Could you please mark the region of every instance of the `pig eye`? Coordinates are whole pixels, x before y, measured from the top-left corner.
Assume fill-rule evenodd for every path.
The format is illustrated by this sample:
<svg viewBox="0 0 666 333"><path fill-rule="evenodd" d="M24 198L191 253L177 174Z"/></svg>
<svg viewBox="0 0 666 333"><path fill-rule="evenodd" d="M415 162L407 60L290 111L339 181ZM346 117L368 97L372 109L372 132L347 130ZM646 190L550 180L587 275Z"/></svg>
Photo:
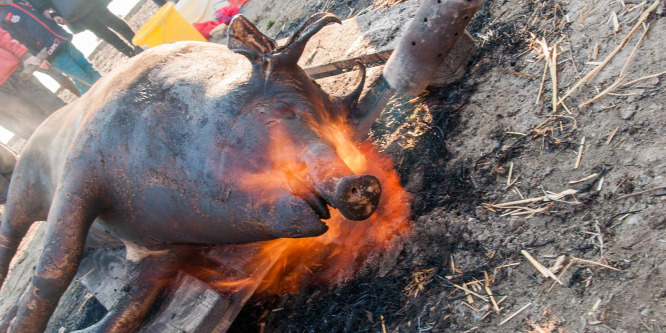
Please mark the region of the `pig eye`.
<svg viewBox="0 0 666 333"><path fill-rule="evenodd" d="M279 103L276 103L271 107L276 115L277 115L284 118L291 119L295 118L295 114L291 107L287 104L278 102Z"/></svg>

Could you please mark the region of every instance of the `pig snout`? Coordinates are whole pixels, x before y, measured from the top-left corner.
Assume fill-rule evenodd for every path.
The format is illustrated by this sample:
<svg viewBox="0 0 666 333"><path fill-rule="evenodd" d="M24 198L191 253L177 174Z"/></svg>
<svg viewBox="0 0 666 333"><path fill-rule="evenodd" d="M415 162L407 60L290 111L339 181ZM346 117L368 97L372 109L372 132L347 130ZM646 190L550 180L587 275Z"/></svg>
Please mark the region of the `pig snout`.
<svg viewBox="0 0 666 333"><path fill-rule="evenodd" d="M308 172L312 179L316 192L326 203L340 211L345 218L357 221L369 218L377 207L381 194L381 185L377 178L371 175L355 175L339 157L332 148L320 143L310 145L304 155L304 161L307 166Z"/></svg>
<svg viewBox="0 0 666 333"><path fill-rule="evenodd" d="M339 210L347 219L360 221L369 218L376 208L381 194L381 185L376 177L369 175L362 175L358 176L355 175L342 178L338 181L335 192L331 198L331 205Z"/></svg>

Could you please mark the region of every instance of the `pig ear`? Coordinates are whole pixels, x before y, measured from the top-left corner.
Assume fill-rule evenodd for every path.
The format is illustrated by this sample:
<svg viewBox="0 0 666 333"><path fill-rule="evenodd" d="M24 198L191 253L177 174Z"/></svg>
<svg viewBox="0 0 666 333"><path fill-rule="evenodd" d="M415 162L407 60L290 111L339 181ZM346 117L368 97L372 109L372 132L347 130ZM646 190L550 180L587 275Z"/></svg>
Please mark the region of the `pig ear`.
<svg viewBox="0 0 666 333"><path fill-rule="evenodd" d="M241 15L236 15L229 25L227 46L231 51L245 55L254 65L263 64L264 58L272 53L276 49L277 45L275 41L262 33L247 19Z"/></svg>
<svg viewBox="0 0 666 333"><path fill-rule="evenodd" d="M357 112L357 104L362 91L364 87L366 75L366 68L361 62L357 61L359 68L359 72L358 76L356 80L357 81L355 89L350 93L346 96L338 97L338 100L341 106L345 111L349 115L355 115Z"/></svg>
<svg viewBox="0 0 666 333"><path fill-rule="evenodd" d="M341 20L336 16L330 13L317 13L312 16L295 32L291 36L287 44L277 49L277 56L281 60L288 64L296 64L298 61L303 51L308 40L316 33L329 23L341 23Z"/></svg>

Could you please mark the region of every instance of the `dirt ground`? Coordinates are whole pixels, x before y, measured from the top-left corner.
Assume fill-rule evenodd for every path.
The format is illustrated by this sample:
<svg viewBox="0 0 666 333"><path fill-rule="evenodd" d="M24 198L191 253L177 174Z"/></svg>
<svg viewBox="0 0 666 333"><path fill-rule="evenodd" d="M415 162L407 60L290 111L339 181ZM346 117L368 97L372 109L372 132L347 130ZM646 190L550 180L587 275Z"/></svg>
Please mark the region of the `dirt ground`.
<svg viewBox="0 0 666 333"><path fill-rule="evenodd" d="M417 101L393 101L374 128L373 141L394 158L406 189L413 194L414 233L391 272L383 276L371 270L332 291L310 286L301 294L259 298L237 318L234 331L353 332L446 332L450 331L509 332L662 332L666 327L665 251L666 245L665 188L664 77L654 77L626 86L622 85L664 71L666 26L663 1L621 48L621 44L652 2L604 0L564 2L560 1L486 1L469 28L480 48L470 62L470 73L461 82L443 89L433 89ZM269 34L282 37L281 31L293 28L290 22L326 8L343 18L369 9L369 1L323 2L279 1L249 2L246 13L262 29L273 21ZM552 60L555 46L557 93L560 98L619 47L619 52L593 79L572 93L553 113L553 87L551 70L544 71L546 52ZM549 202L511 204L512 209L483 205L505 203L569 190L574 193ZM522 249L558 275L562 286L541 275L522 253ZM620 79L620 84L590 105L580 106ZM463 286L487 299L490 290L500 312L496 311L492 300L485 301L460 290ZM270 6L286 9L279 12L267 10ZM537 100L544 76L542 96ZM507 322L506 318L524 309ZM636 46L646 27L640 46ZM556 269L558 259L565 261Z"/></svg>
<svg viewBox="0 0 666 333"><path fill-rule="evenodd" d="M373 128L372 141L393 158L405 188L412 194L413 237L405 243L396 265L385 275L374 268L360 273L354 279L331 290L307 285L300 294L256 297L243 310L231 330L236 332L663 332L666 328L666 195L665 76L651 76L666 71L666 5L662 0L630 37L626 38L653 1L615 0L573 1L502 0L486 1L468 28L479 48L470 61L470 72L460 82L445 88L431 89L417 100L393 100ZM249 0L243 13L271 37L284 37L311 14L325 9L345 18L374 9L372 0L347 1ZM127 59L106 45L91 60L103 74ZM559 99L616 50L620 50L593 78L572 93L553 111L553 89ZM136 30L157 8L150 0L128 19ZM558 276L562 284L542 274L526 259L525 252ZM602 92L602 96L588 105L581 105Z"/></svg>

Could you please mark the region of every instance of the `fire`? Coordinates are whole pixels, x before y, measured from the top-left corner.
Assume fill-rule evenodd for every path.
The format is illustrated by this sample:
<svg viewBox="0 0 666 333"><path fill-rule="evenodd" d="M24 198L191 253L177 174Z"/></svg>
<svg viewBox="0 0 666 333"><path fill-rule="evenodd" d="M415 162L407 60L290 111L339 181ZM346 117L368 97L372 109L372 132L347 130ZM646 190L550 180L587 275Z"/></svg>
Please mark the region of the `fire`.
<svg viewBox="0 0 666 333"><path fill-rule="evenodd" d="M296 155L298 152L294 151L295 144L285 130L278 126L274 126L275 128L271 135L273 140L268 151L270 152L273 165L272 168L268 168L258 173L244 173L238 177L241 181L240 186L246 189L254 189L261 188L266 189L285 188L289 188L288 179L303 179L308 170L305 164L296 162ZM265 195L262 199L269 202L276 199L269 195Z"/></svg>
<svg viewBox="0 0 666 333"><path fill-rule="evenodd" d="M366 155L354 143L347 134L349 133L346 129L344 125L332 124L322 127L322 134L331 142L332 142L338 154L349 168L357 174L368 172Z"/></svg>
<svg viewBox="0 0 666 333"><path fill-rule="evenodd" d="M397 173L390 158L378 152L372 144L368 143L357 145L350 139L346 125L332 124L319 129L321 133L335 148L337 153L349 168L357 174L371 174L378 178L382 186L382 194L378 208L370 218L364 221L348 221L336 210L331 209L331 218L324 222L330 227L326 233L318 237L294 239L279 239L261 243L261 250L246 261L256 268L261 267L269 269L254 269L255 273L261 271L261 276L252 276L234 281L218 281L211 285L228 293L247 287L256 288L257 292L277 294L292 292L298 292L303 285L314 283L329 286L351 279L358 271L379 263L382 258L395 256L403 240L409 233L409 195L400 185ZM274 175L278 170L285 174L298 176L307 171L305 166L295 163L291 157L294 152L284 151L291 141L287 135L277 135L276 144L272 145L274 168L253 176L245 177L248 185L267 184L267 182L285 182Z"/></svg>

